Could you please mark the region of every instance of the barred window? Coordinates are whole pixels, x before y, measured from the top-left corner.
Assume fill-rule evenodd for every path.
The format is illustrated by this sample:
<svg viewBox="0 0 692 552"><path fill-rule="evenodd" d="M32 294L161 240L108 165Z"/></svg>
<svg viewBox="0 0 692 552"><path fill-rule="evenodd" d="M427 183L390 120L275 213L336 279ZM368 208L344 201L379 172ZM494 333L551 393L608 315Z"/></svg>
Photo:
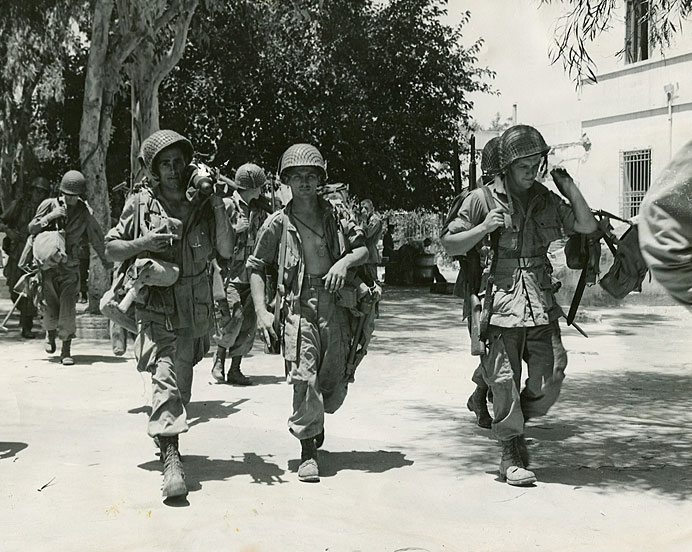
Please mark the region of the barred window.
<svg viewBox="0 0 692 552"><path fill-rule="evenodd" d="M625 218L630 218L637 215L642 201L650 186L651 180L651 149L636 150L621 152L621 215Z"/></svg>

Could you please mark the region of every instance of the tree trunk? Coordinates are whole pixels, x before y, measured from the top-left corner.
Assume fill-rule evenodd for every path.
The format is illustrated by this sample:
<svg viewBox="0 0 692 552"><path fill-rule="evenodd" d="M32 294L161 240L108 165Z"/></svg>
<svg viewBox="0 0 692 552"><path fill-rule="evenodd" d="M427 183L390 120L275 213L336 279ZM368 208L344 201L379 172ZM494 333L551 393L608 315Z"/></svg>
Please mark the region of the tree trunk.
<svg viewBox="0 0 692 552"><path fill-rule="evenodd" d="M97 0L95 7L85 85L85 90L80 135L80 159L82 171L87 181L87 198L97 220L105 232L110 228L110 212L105 163L110 137L114 91L117 85L118 73L108 61L109 30L113 4L113 0ZM89 275L89 313L98 313L98 303L100 298L110 285L109 275L101 263L92 259Z"/></svg>
<svg viewBox="0 0 692 552"><path fill-rule="evenodd" d="M132 138L131 149L131 170L136 180L141 168L138 159L139 149L143 140L159 129L159 118L158 97L159 81L153 78L152 69L155 65L155 56L153 47L148 44L141 47L136 54L136 63L129 66L127 71L131 86Z"/></svg>

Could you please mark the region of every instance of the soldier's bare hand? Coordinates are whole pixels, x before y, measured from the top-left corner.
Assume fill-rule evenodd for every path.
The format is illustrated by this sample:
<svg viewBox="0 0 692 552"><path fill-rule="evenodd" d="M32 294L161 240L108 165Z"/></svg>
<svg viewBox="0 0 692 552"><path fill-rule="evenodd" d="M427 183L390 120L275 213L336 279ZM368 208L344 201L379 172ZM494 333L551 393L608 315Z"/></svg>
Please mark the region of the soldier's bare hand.
<svg viewBox="0 0 692 552"><path fill-rule="evenodd" d="M249 226L249 221L248 217L247 217L242 214L240 214L237 219L233 227L236 233L242 233L248 230Z"/></svg>
<svg viewBox="0 0 692 552"><path fill-rule="evenodd" d="M334 292L344 287L347 274L348 266L340 260L334 264L323 278L325 287L330 292Z"/></svg>
<svg viewBox="0 0 692 552"><path fill-rule="evenodd" d="M61 217L65 217L67 214L67 210L65 205L60 204L59 206L54 208L50 214L51 220L54 220Z"/></svg>
<svg viewBox="0 0 692 552"><path fill-rule="evenodd" d="M147 251L159 253L164 251L171 247L174 240L178 239L177 235L173 233L163 233L149 232L143 236L143 248Z"/></svg>
<svg viewBox="0 0 692 552"><path fill-rule="evenodd" d="M262 311L257 312L257 329L264 342L268 344L271 343L270 336L274 339L278 339L274 327L274 317L270 312L265 309Z"/></svg>
<svg viewBox="0 0 692 552"><path fill-rule="evenodd" d="M575 186L574 181L567 171L567 170L561 167L555 167L550 173L556 186L560 192L564 196L568 198L571 187Z"/></svg>
<svg viewBox="0 0 692 552"><path fill-rule="evenodd" d="M504 216L504 212L502 208L495 208L488 213L483 223L485 227L487 233L493 232L495 230L500 227L504 227L505 218Z"/></svg>

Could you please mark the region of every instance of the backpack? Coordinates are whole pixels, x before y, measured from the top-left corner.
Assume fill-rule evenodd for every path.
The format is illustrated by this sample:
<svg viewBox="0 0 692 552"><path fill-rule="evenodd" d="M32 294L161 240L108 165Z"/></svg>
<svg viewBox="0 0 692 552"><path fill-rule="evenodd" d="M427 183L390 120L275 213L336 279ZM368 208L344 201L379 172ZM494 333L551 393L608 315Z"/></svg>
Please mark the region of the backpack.
<svg viewBox="0 0 692 552"><path fill-rule="evenodd" d="M459 271L453 292L456 296L464 299L463 317L465 318L470 312L470 296L479 293L481 285L483 269L481 261L481 247L485 240L481 240L478 245L474 247L464 255L459 255L452 257L459 262ZM466 188L452 200L452 204L446 216L440 232L441 237L448 232L451 224L456 218L463 203L473 190ZM491 210L495 204L489 190L485 185L477 187L483 190L483 196L485 200L487 209Z"/></svg>
<svg viewBox="0 0 692 552"><path fill-rule="evenodd" d="M629 293L633 291L641 291L641 285L647 273L648 269L640 250L637 225L635 224L628 229L619 240L613 264L609 270L599 281L600 286L611 295L618 299L622 299Z"/></svg>
<svg viewBox="0 0 692 552"><path fill-rule="evenodd" d="M45 271L56 267L64 263L67 259L65 235L63 230L52 230L50 231L44 231L34 236L32 248L32 252L34 261L40 270Z"/></svg>

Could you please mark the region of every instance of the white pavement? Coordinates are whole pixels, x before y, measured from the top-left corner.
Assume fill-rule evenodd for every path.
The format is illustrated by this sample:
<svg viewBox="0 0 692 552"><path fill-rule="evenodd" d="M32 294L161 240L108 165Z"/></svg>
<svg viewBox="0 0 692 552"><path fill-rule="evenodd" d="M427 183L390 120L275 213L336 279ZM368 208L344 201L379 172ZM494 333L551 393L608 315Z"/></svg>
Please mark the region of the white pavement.
<svg viewBox="0 0 692 552"><path fill-rule="evenodd" d="M41 343L21 340L16 332L0 336L0 551L180 551L305 552L484 551L692 551L692 447L690 401L692 374L689 312L677 307L633 307L594 313L582 324L591 337L586 340L570 328L563 331L570 362L561 400L549 416L531 423L527 433L538 484L532 488L514 488L497 480L498 448L465 408L475 361L468 353L468 338L457 324L459 305L454 297L434 295L422 290L387 290L372 351L360 367L343 408L327 419L321 484L299 483L296 474L300 446L285 428L292 398L279 357L265 356L258 346L242 367L258 384L248 388L210 384L210 356L196 368L189 432L180 438L190 493L182 507L170 507L160 501L160 464L145 429L149 384L130 359L112 357L108 341L74 341L75 366L64 367L43 353Z"/></svg>

